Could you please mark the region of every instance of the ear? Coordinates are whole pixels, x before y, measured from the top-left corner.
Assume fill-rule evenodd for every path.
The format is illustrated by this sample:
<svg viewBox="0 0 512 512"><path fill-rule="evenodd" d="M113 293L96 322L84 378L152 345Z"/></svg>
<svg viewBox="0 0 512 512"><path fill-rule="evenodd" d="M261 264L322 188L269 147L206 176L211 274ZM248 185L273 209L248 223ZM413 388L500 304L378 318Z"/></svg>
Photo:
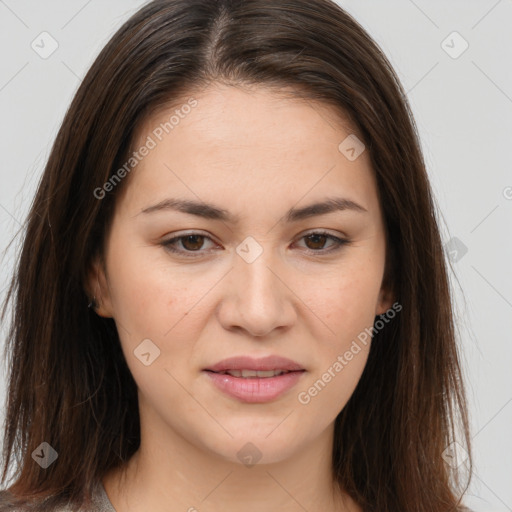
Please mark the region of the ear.
<svg viewBox="0 0 512 512"><path fill-rule="evenodd" d="M376 307L375 316L381 315L391 308L395 300L395 289L393 276L394 260L394 253L388 245L386 260L383 278Z"/></svg>
<svg viewBox="0 0 512 512"><path fill-rule="evenodd" d="M383 314L390 309L394 301L394 298L391 287L383 283L379 295L375 313L375 317Z"/></svg>
<svg viewBox="0 0 512 512"><path fill-rule="evenodd" d="M95 303L94 310L99 316L107 318L113 317L113 310L111 300L107 274L105 265L103 259L98 254L92 261L89 268L85 285L85 290L90 300L94 300Z"/></svg>

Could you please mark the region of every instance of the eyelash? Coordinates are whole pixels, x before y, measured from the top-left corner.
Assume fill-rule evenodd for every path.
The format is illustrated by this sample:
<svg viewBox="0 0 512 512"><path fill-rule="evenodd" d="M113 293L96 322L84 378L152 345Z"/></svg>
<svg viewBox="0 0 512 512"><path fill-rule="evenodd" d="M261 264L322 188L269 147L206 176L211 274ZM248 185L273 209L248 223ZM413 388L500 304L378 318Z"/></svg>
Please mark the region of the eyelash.
<svg viewBox="0 0 512 512"><path fill-rule="evenodd" d="M168 251L190 258L194 258L201 257L206 252L199 250L195 251L185 250L187 249L180 250L173 247L173 244L190 236L200 236L206 239L213 241L210 237L202 233L193 232L178 236L177 236L162 242L161 245ZM299 240L315 235L325 236L336 243L335 248L314 250L312 249L306 249L306 252L310 254L323 255L335 252L347 245L351 243L351 241L347 239L338 237L324 231L315 231L303 235Z"/></svg>

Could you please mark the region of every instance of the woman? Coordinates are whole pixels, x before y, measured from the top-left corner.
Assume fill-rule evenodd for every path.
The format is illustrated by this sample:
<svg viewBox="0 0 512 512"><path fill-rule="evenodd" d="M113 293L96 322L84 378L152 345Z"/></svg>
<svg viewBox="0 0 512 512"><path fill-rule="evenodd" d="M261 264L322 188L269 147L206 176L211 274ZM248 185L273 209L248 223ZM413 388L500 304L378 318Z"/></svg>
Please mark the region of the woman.
<svg viewBox="0 0 512 512"><path fill-rule="evenodd" d="M14 481L3 493L1 510L217 511L228 510L431 511L462 510L462 469L471 468L467 411L457 352L445 262L431 193L414 123L404 92L388 61L367 33L342 9L328 0L156 0L146 5L123 25L99 55L80 87L63 122L30 212L21 257L8 294L14 314L8 341L10 374L6 419L3 482L16 459ZM463 439L455 438L460 423Z"/></svg>

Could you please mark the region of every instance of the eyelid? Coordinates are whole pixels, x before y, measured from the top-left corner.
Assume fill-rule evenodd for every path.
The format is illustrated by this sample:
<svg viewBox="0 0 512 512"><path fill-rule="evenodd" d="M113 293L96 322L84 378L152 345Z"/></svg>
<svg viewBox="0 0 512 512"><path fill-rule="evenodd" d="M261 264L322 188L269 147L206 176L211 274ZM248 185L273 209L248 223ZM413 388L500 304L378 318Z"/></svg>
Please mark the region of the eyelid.
<svg viewBox="0 0 512 512"><path fill-rule="evenodd" d="M211 252L202 250L196 251L174 250L172 244L188 236L202 236L206 239L210 240L214 243L218 244L211 235L204 232L197 230L181 233L179 232L174 234L171 238L164 240L160 243L166 249L174 253L185 255L188 257L195 257L195 255L199 255Z"/></svg>
<svg viewBox="0 0 512 512"><path fill-rule="evenodd" d="M331 248L325 249L315 250L306 248L305 251L309 254L325 255L336 252L345 246L350 244L351 240L344 235L335 235L327 230L320 228L310 230L300 234L298 237L299 241L311 235L322 235L327 237L331 240L335 242L335 246Z"/></svg>
<svg viewBox="0 0 512 512"><path fill-rule="evenodd" d="M322 228L317 228L315 229L311 229L301 233L298 236L299 239L303 237L304 237L315 234L319 234L331 236L335 238L348 240L348 236L347 236L342 233L337 232L332 234L331 230L326 229Z"/></svg>

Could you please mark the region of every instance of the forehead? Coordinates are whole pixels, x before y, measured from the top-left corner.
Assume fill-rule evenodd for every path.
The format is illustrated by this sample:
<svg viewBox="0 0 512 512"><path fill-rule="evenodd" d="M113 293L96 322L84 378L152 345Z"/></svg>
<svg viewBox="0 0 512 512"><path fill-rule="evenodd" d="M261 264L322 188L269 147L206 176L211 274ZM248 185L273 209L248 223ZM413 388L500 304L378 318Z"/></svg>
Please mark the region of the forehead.
<svg viewBox="0 0 512 512"><path fill-rule="evenodd" d="M337 140L344 134L355 133L355 128L341 112L339 108L300 96L300 91L288 88L253 86L231 86L215 83L207 87L173 99L172 103L160 108L148 116L136 130L132 147L135 151L150 135L159 146L176 144L184 142L191 143L197 147L204 145L212 149L222 147L223 151L242 149L246 146L250 147L279 148L285 150L294 143L293 151L298 151L297 145L310 149L318 139Z"/></svg>
<svg viewBox="0 0 512 512"><path fill-rule="evenodd" d="M141 159L131 177L130 195L138 194L154 197L161 195L164 191L204 197L236 188L239 194L287 194L298 199L309 189L328 190L335 186L345 192L363 195L372 194L375 184L368 155L364 152L354 161L350 161L339 150L340 143L356 132L351 124L333 106L294 96L294 91L289 89L278 90L260 87L235 87L223 85L213 85L205 89L186 95L149 116L139 127L135 135L132 152L146 145L152 149Z"/></svg>

